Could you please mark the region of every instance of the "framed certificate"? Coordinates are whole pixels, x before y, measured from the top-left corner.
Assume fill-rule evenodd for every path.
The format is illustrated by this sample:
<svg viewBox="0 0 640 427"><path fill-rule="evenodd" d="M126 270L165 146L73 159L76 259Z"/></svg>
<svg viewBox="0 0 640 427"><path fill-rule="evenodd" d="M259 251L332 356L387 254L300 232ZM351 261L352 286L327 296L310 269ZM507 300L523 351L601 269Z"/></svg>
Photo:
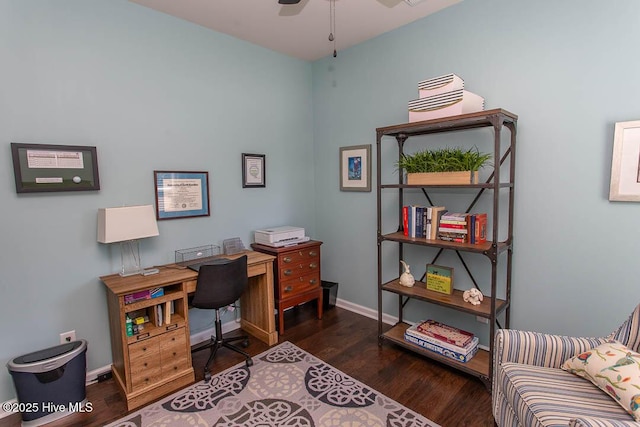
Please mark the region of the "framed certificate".
<svg viewBox="0 0 640 427"><path fill-rule="evenodd" d="M158 220L184 218L202 216L210 216L210 207L208 187L208 172L164 171L154 171L154 179L156 190L156 216Z"/></svg>
<svg viewBox="0 0 640 427"><path fill-rule="evenodd" d="M100 189L96 147L42 144L11 143L15 182L17 193L53 192L60 191L88 191Z"/></svg>
<svg viewBox="0 0 640 427"><path fill-rule="evenodd" d="M242 153L242 184L243 188L252 187L266 187L265 168L265 155L261 154L254 154Z"/></svg>

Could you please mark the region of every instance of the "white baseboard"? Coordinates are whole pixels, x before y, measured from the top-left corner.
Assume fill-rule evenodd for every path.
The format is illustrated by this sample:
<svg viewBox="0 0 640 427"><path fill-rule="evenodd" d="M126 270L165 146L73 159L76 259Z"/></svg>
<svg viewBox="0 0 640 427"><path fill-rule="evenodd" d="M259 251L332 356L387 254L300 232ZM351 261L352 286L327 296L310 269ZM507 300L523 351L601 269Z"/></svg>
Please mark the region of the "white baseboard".
<svg viewBox="0 0 640 427"><path fill-rule="evenodd" d="M336 302L336 306L353 312L364 316L373 319L378 320L378 314L377 310L376 310L356 304L337 298ZM398 318L387 314L383 312L382 322L389 325L393 325L398 322Z"/></svg>

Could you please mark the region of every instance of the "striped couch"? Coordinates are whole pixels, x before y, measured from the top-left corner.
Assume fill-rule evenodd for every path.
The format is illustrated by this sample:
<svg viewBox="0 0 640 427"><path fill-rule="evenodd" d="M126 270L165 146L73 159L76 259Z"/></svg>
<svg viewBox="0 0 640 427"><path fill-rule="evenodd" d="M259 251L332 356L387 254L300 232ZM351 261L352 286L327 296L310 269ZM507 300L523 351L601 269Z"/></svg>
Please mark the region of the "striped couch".
<svg viewBox="0 0 640 427"><path fill-rule="evenodd" d="M492 397L493 415L499 427L575 426L584 427L605 427L640 426L617 402L587 380L559 368L565 360L612 339L619 341L635 351L639 351L640 341L640 305L638 305L627 321L608 337L596 338L571 337L504 329L498 330L496 334L493 367Z"/></svg>

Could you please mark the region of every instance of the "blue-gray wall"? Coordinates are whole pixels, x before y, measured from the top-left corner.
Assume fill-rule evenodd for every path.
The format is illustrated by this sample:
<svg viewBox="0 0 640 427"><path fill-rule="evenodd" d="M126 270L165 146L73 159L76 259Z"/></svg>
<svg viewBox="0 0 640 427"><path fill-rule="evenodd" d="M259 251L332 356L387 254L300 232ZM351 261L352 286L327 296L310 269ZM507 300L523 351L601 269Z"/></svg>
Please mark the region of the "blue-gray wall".
<svg viewBox="0 0 640 427"><path fill-rule="evenodd" d="M375 193L339 192L338 147L375 143L375 127L407 122L406 102L417 97L417 81L453 71L465 79L466 88L485 97L487 108L504 108L519 115L512 323L514 327L570 334L602 335L612 330L638 302L635 256L639 250L635 221L640 205L607 201L614 122L640 119L638 102L640 61L634 53L640 34L640 5L634 0L618 0L606 5L597 0L529 1L521 0L469 0L414 23L314 63L296 60L122 0L0 0L0 138L6 146L0 153L3 179L0 183L2 254L0 261L0 361L58 343L58 333L73 329L89 342L89 370L111 363L105 295L97 276L117 271L119 250L95 243L96 210L101 207L154 203L153 170L209 170L211 217L159 222L160 236L144 240L140 248L145 266L173 261L175 249L213 243L238 235L248 246L255 228L286 224L304 226L314 238L323 240L323 277L339 283L339 298L372 309L376 307L376 242ZM102 188L99 192L16 195L14 187L9 145L10 141L97 146ZM240 156L244 152L267 154L267 188L241 189ZM9 375L0 373L0 402L15 396ZM424 314L423 307L412 307L413 320ZM389 314L395 314L391 299L385 299ZM385 174L393 177L393 165L385 164Z"/></svg>

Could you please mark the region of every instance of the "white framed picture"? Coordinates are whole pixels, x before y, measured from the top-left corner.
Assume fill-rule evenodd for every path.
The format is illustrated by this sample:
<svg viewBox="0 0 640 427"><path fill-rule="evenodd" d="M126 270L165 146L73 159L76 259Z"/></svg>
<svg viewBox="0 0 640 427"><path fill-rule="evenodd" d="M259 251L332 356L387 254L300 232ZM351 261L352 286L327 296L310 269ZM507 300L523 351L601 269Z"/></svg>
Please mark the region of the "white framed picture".
<svg viewBox="0 0 640 427"><path fill-rule="evenodd" d="M617 122L615 125L609 201L640 201L640 121Z"/></svg>

